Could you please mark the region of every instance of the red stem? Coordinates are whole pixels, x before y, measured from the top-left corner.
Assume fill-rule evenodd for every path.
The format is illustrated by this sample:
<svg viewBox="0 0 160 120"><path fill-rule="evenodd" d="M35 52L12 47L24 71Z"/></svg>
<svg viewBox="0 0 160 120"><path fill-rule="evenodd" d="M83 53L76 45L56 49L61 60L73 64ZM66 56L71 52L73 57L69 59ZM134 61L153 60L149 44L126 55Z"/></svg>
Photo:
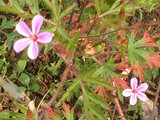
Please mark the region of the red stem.
<svg viewBox="0 0 160 120"><path fill-rule="evenodd" d="M160 80L159 78L158 88L156 94L155 101L154 99L154 104L152 112L151 120L155 120L154 119L155 114L156 106L158 100L160 89ZM159 74L159 76L160 76L160 75Z"/></svg>

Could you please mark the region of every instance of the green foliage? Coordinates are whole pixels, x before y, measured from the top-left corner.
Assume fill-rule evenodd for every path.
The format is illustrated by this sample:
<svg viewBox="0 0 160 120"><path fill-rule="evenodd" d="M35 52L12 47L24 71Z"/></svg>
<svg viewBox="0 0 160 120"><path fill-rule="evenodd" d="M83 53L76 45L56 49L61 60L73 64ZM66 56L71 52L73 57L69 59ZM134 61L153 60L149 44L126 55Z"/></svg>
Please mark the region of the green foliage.
<svg viewBox="0 0 160 120"><path fill-rule="evenodd" d="M2 0L0 0L0 4L1 6L5 6L5 2Z"/></svg>
<svg viewBox="0 0 160 120"><path fill-rule="evenodd" d="M65 29L60 26L57 26L57 30L61 36L68 40L69 40L69 36Z"/></svg>
<svg viewBox="0 0 160 120"><path fill-rule="evenodd" d="M113 86L106 82L104 78L102 77L96 77L92 78L83 78L85 82L86 81L90 83L93 83L99 85L104 86L104 87L113 89Z"/></svg>
<svg viewBox="0 0 160 120"><path fill-rule="evenodd" d="M58 75L59 71L59 69L63 61L62 61L60 58L56 64L56 62L50 63L50 65L43 66L45 67L43 68L48 70L53 74L51 75L56 75L54 76Z"/></svg>
<svg viewBox="0 0 160 120"><path fill-rule="evenodd" d="M79 82L81 82L77 79L75 79L74 82L75 83L73 83L69 86L67 90L63 95L61 99L60 99L56 105L57 106L58 106L64 101L67 99L70 99L74 91L75 93L79 88Z"/></svg>
<svg viewBox="0 0 160 120"><path fill-rule="evenodd" d="M82 92L83 90L84 104L84 108L85 114L88 119L92 118L93 119L101 119L99 120L103 119L101 120L105 119L103 111L99 108L101 107L96 106L99 105L105 109L109 108L108 107L108 104L107 106L106 101L102 100L104 99L99 96L95 94L90 93L89 91L84 88L83 84L81 84Z"/></svg>
<svg viewBox="0 0 160 120"><path fill-rule="evenodd" d="M42 95L41 92L47 92L41 90L39 82L43 83L49 89L47 90L54 89L46 93L41 102L47 104L50 98L58 93L54 101L55 109L51 112L52 106L47 107L45 115L50 119L54 119L54 118L72 120L80 116L79 120L85 119L92 120L104 120L111 118L110 109L115 103L113 98L116 97L111 93L114 91L119 100L123 103L122 89L121 85L118 90L114 90L120 82L115 80L114 78L118 78L126 83L129 78L127 73L128 79L122 79L122 72L128 68L132 69L131 74L139 77L138 72L143 74L146 82L157 77L159 72L159 57L158 48L160 51L160 40L157 41L158 49L151 46L148 47L144 39L137 40L135 35L131 32L141 30L141 27L137 29L137 24L130 26L128 22L130 18L127 16L134 16L136 10L139 10L141 21L143 17L143 9L150 10L150 11L157 7L158 0L137 0L133 1L127 0L76 0L77 1L69 0L0 0L0 11L3 15L0 15L0 72L3 77L11 74L10 78L19 85L18 91L30 95L34 92ZM45 46L45 50L41 44L40 45L39 53L40 57L34 61L29 59L22 60L21 53L16 53L11 49L15 41L21 38L14 28L19 21L25 21L29 28L32 24L31 20L36 14L41 14L44 18L44 28L42 27L41 32L48 31L54 34L54 39L51 44ZM11 119L20 120L27 119L27 108L15 103L20 112L16 113L12 111L4 111L0 113L0 119L7 120ZM130 120L138 119L142 112L139 104L135 106L129 106L127 115L125 114L126 119ZM64 47L59 50L67 54L62 57L55 49L59 49L52 47L59 42ZM62 85L61 80L64 76L63 72L66 67L70 67L70 70L63 85ZM135 73L134 65L141 65L143 62L142 69L138 69ZM63 103L67 100L67 104L64 108ZM152 57L150 53L156 54ZM147 60L147 57L151 62L150 64ZM87 54L88 51L94 54ZM155 41L150 40L151 44ZM30 65L27 63L33 61ZM59 90L61 85L64 86ZM124 105L122 108L127 109ZM17 65L13 64L13 60ZM57 88L59 92L55 92ZM32 66L32 69L27 68ZM45 52L46 57L43 56ZM37 117L39 114L35 113ZM55 56L52 58L49 56ZM127 62L123 60L128 60Z"/></svg>
<svg viewBox="0 0 160 120"><path fill-rule="evenodd" d="M3 39L3 40L1 39L3 38L1 37L5 37L1 35L5 35L7 37L7 41L5 42L9 50L10 48L11 50L11 47L13 39L17 34L17 32L13 32L9 33L5 31L9 29L13 29L13 27L18 23L14 21L16 20L12 19L8 21L7 22L7 18L5 16L4 19L2 21L0 28L0 33L1 31L0 37L0 41L2 41L4 41L4 38Z"/></svg>
<svg viewBox="0 0 160 120"><path fill-rule="evenodd" d="M60 14L59 19L60 20L61 19L68 14L75 8L77 4L75 3L72 4L72 5L67 8Z"/></svg>
<svg viewBox="0 0 160 120"><path fill-rule="evenodd" d="M16 108L20 108L18 109L23 113L19 113L10 111L4 111L0 113L0 119L3 120L26 120L27 119L26 112L27 114L27 109L19 104L15 102L13 103L18 107Z"/></svg>
<svg viewBox="0 0 160 120"><path fill-rule="evenodd" d="M23 73L22 73L19 78L19 80L23 85L28 86L30 82L30 78L27 74Z"/></svg>
<svg viewBox="0 0 160 120"><path fill-rule="evenodd" d="M78 32L74 35L73 36L70 40L68 45L67 48L68 51L71 51L76 48L76 44L78 43L78 38L80 33Z"/></svg>
<svg viewBox="0 0 160 120"><path fill-rule="evenodd" d="M24 71L24 70L26 66L26 60L19 60L17 66L18 70L18 74L19 74Z"/></svg>
<svg viewBox="0 0 160 120"><path fill-rule="evenodd" d="M111 70L115 68L116 68L117 65L116 65L114 61L115 61L114 58L111 58L104 64L105 65L100 67L94 72L93 77L100 76L105 76L106 71L108 75L112 77L114 77L118 75L113 71Z"/></svg>
<svg viewBox="0 0 160 120"><path fill-rule="evenodd" d="M33 15L34 14L39 14L39 4L38 0L27 0L26 2L30 9Z"/></svg>
<svg viewBox="0 0 160 120"><path fill-rule="evenodd" d="M148 10L153 10L156 6L159 1L160 0L146 0L148 1L144 0L136 0L137 4L138 4L142 7Z"/></svg>
<svg viewBox="0 0 160 120"><path fill-rule="evenodd" d="M130 111L131 114L132 112L132 115L128 114L127 116L126 114L126 118L130 120L135 120L139 118L139 115L143 115L143 111L142 111L140 103L139 103L135 106L128 105L128 107Z"/></svg>
<svg viewBox="0 0 160 120"><path fill-rule="evenodd" d="M136 41L135 42L135 38L134 34L131 34L131 37L129 38L128 49L128 54L130 61L130 62L133 66L134 62L134 61L138 62L139 65L140 63L140 62L145 60L148 53L147 52L143 47L144 47L144 39L143 39Z"/></svg>

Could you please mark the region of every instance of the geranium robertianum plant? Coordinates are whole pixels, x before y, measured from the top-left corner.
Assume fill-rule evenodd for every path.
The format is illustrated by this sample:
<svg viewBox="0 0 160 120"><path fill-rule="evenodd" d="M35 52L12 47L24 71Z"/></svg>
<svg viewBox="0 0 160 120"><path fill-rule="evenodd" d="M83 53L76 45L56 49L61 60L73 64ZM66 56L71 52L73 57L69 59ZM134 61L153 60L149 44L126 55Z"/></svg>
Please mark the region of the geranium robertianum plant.
<svg viewBox="0 0 160 120"><path fill-rule="evenodd" d="M152 2L148 4L143 3L138 0L137 1L119 0L108 1L102 0L80 0L76 1L68 0L54 1L44 0L29 0L23 3L19 0L10 0L9 1L0 0L0 11L14 14L15 22L7 22L7 19L3 19L0 31L4 34L3 39L7 38L8 41L3 43L6 47L6 52L13 42L13 48L15 51L14 61L25 58L21 55L24 49L28 47L27 55L32 60L24 60L26 63L25 67L19 66L19 69L23 68L28 77L32 77L30 81L38 81L41 87L47 88L46 94L41 94L45 91L38 91L38 94L43 97L36 107L38 109L32 112L29 106L17 116L12 114L4 117L18 119L19 115L23 119L36 119L40 120L45 119L65 119L69 120L76 119L98 119L105 120L111 118L117 118L112 108L115 107L119 114L121 119L125 120L124 112L128 114L125 110L127 105L120 106L123 104L129 104L123 101L123 96L128 97L130 96L130 104L135 106L137 102L137 97L141 100L145 102L148 97L140 91L145 91L150 85L147 80L155 77L160 65L159 51L158 46L150 35L148 31L140 29L154 24L149 23L145 24L141 23L136 23L129 27L128 20L128 16L133 15L136 9L140 9L142 6L148 8L154 8ZM17 33L11 37L11 34L6 34L6 30L10 31L10 27L12 32L16 28ZM40 51L38 45L46 44L47 43L52 43L48 46L46 46ZM142 38L140 39L136 37L139 30L143 31ZM0 45L0 55L10 61L5 55ZM145 82L137 88L137 79L133 77L137 77L140 83ZM2 69L6 70L6 62L4 62L5 68L2 64ZM27 81L25 77L22 77L21 81ZM26 94L32 94L31 88ZM13 67L13 73L17 72L16 68ZM129 89L129 84L131 78L131 89ZM20 18L25 19L26 23L20 20ZM32 30L28 29L31 24ZM1 62L6 60L0 58ZM13 41L8 38L15 38ZM20 34L25 38L20 38ZM43 27L41 28L43 21L44 21ZM41 57L38 56L41 51ZM28 81L28 87L31 87ZM54 42L52 40L54 34ZM19 40L15 40L18 36ZM15 74L11 74L12 78ZM128 77L130 73L132 77ZM154 25L159 24L155 22ZM18 80L15 76L14 79Z"/></svg>

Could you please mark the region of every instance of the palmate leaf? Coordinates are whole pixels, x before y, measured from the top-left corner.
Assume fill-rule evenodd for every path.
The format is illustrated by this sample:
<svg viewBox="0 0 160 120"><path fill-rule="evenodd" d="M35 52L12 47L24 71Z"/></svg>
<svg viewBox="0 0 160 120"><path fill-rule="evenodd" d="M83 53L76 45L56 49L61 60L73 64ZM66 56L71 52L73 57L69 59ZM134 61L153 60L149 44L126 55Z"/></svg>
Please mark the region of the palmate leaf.
<svg viewBox="0 0 160 120"><path fill-rule="evenodd" d="M108 105L104 99L102 99L104 98L96 94L91 93L87 91L86 92L87 96L90 100L98 105L100 105L102 108L107 109L108 109Z"/></svg>
<svg viewBox="0 0 160 120"><path fill-rule="evenodd" d="M130 39L129 37L128 50L128 54L130 61L131 65L135 64L134 63L134 61L135 61L140 64L141 62L145 60L147 55L148 55L148 53L144 48L145 44L144 39L138 40L140 41L135 41L135 35L133 34L132 33Z"/></svg>
<svg viewBox="0 0 160 120"><path fill-rule="evenodd" d="M80 83L79 79L75 79L73 83L72 84L71 86L70 84L70 88L69 86L67 90L63 95L61 99L60 99L56 105L57 108L63 101L64 101L69 98L70 98L74 91L77 91L79 89L79 85Z"/></svg>
<svg viewBox="0 0 160 120"><path fill-rule="evenodd" d="M73 116L74 110L75 109L70 109L70 106L64 102L63 101L62 109L63 107L63 111L62 111L67 120L74 120L74 114Z"/></svg>
<svg viewBox="0 0 160 120"><path fill-rule="evenodd" d="M147 31L145 31L144 34L143 38L141 40L135 41L135 35L133 34L132 33L130 39L129 37L128 50L128 57L129 55L130 64L132 65L133 71L133 72L137 73L137 75L143 82L144 80L145 67L146 68L150 68L152 71L153 67L153 63L157 68L160 67L160 62L159 64L160 59L159 56L160 52L155 52L155 47L159 47L158 46L151 38Z"/></svg>
<svg viewBox="0 0 160 120"><path fill-rule="evenodd" d="M90 108L91 112L96 116L97 116L98 120L105 120L105 118L103 112L99 109L98 109L93 105L91 105Z"/></svg>
<svg viewBox="0 0 160 120"><path fill-rule="evenodd" d="M18 23L13 20L15 19L12 19L7 22L7 18L5 16L4 19L2 21L0 29L2 30L5 29L9 29L14 27L14 26Z"/></svg>
<svg viewBox="0 0 160 120"><path fill-rule="evenodd" d="M83 80L85 81L99 85L103 86L104 87L113 89L113 86L106 82L104 78L102 77L96 77L92 78L87 78Z"/></svg>
<svg viewBox="0 0 160 120"><path fill-rule="evenodd" d="M110 58L104 65L105 66L102 66L95 71L92 76L94 77L101 76L105 76L105 72L106 73L110 76L112 77L116 77L118 75L113 71L111 70L114 69L117 67L117 63L116 65L115 60L114 58Z"/></svg>
<svg viewBox="0 0 160 120"><path fill-rule="evenodd" d="M94 120L105 120L104 114L100 107L97 105L103 106L104 110L105 109L108 107L104 104L106 104L103 99L100 99L100 97L98 95L90 93L86 90L85 89L84 98L84 107L86 118Z"/></svg>

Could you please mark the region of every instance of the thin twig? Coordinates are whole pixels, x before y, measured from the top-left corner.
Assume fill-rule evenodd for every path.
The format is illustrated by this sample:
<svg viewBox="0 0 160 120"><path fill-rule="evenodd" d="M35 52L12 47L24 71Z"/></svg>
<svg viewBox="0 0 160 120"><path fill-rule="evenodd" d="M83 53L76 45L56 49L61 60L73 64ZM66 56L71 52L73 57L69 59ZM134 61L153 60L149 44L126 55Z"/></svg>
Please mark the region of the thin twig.
<svg viewBox="0 0 160 120"><path fill-rule="evenodd" d="M88 36L94 27L97 21L97 16L95 16L94 21L90 28L88 33L87 34Z"/></svg>
<svg viewBox="0 0 160 120"><path fill-rule="evenodd" d="M62 80L58 89L54 96L53 96L46 106L47 107L51 106L51 105L55 100L59 94L60 91L63 86L65 81L67 78L68 74L70 70L70 67L68 66L65 71L63 75Z"/></svg>
<svg viewBox="0 0 160 120"><path fill-rule="evenodd" d="M154 104L152 112L151 120L155 120L154 119L155 114L156 106L158 100L160 89L160 80L159 78L158 88L156 94L155 101L154 99Z"/></svg>
<svg viewBox="0 0 160 120"><path fill-rule="evenodd" d="M81 38L85 38L98 37L110 34L114 33L120 30L124 30L127 29L125 30L132 29L144 29L149 26L155 25L160 23L160 21L156 21L158 22L148 23L143 24L142 22L141 26L139 23L139 26L134 25L134 26L125 27L121 27L113 31L106 32L96 35L80 36L78 37Z"/></svg>
<svg viewBox="0 0 160 120"><path fill-rule="evenodd" d="M55 23L45 18L44 17L44 21L56 26L59 24L57 23Z"/></svg>
<svg viewBox="0 0 160 120"><path fill-rule="evenodd" d="M82 36L78 37L80 38L84 38L97 37L103 36L109 34L114 33L122 29L123 28L120 28L113 31L107 32L101 34L95 35Z"/></svg>
<svg viewBox="0 0 160 120"><path fill-rule="evenodd" d="M78 17L78 22L80 22L82 16L85 6L85 4L83 4L82 9L81 7L79 18Z"/></svg>
<svg viewBox="0 0 160 120"><path fill-rule="evenodd" d="M52 105L52 104L58 96L63 86L65 81L67 78L68 74L70 70L70 66L68 66L64 72L64 73L61 80L62 80L58 89L56 93L55 94L44 108L40 109L41 113L39 118L37 119L40 120L41 120L44 114L44 112L45 108L46 108Z"/></svg>

